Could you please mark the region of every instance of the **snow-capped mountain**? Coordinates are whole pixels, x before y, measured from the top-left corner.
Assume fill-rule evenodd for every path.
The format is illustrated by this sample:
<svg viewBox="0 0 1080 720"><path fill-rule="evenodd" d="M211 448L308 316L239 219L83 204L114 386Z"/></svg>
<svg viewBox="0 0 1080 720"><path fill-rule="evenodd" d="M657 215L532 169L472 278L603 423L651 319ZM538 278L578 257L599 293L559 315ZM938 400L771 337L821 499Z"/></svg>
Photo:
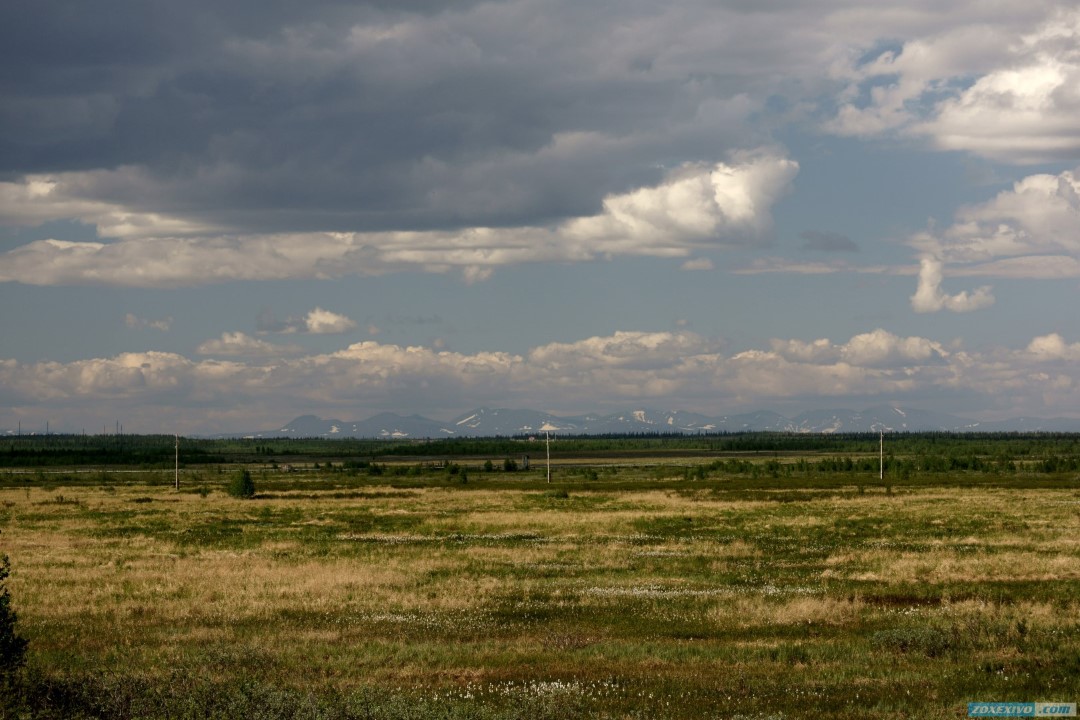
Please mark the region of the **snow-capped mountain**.
<svg viewBox="0 0 1080 720"><path fill-rule="evenodd" d="M391 413L382 413L362 421L347 422L335 419L323 419L313 415L300 416L278 429L254 433L254 437L319 437L332 438L336 437L393 439L404 438L431 438L453 436L454 432L444 429L445 424L416 415L406 417Z"/></svg>
<svg viewBox="0 0 1080 720"><path fill-rule="evenodd" d="M808 411L790 418L771 411L712 416L676 410L668 411L640 408L603 415L560 416L528 409L478 408L447 421L438 421L418 415L407 416L386 412L361 420L353 421L302 415L276 428L245 433L232 433L214 436L263 438L294 437L410 439L542 435L546 432L561 435L690 434L761 432L823 433L920 432L1047 432L1080 433L1080 419L1019 417L1000 421L978 421L949 414L895 406L877 406L865 410L833 409ZM21 428L0 428L0 436L45 434L45 428ZM53 434L71 432L53 425Z"/></svg>
<svg viewBox="0 0 1080 720"><path fill-rule="evenodd" d="M832 410L820 410L803 413L792 419L792 432L831 433L874 432L881 430L888 432L927 432L931 431L960 432L973 430L974 421L948 414L887 406L879 406L859 412L844 409Z"/></svg>
<svg viewBox="0 0 1080 720"><path fill-rule="evenodd" d="M688 434L754 432L836 433L887 432L1080 432L1080 420L1067 418L1047 419L1020 418L994 422L980 422L943 413L890 406L880 406L861 411L841 409L804 412L792 418L766 411L713 417L680 411L660 411L642 408L604 415L594 414L564 417L529 409L479 408L444 423L417 415L407 416L383 413L362 421L344 421L304 415L276 429L251 434L256 437L294 437L415 438L482 437L553 434L572 435L633 434Z"/></svg>
<svg viewBox="0 0 1080 720"><path fill-rule="evenodd" d="M467 437L476 436L505 436L549 432L557 432L565 434L586 434L589 423L588 416L581 418L566 418L528 409L501 409L480 408L451 420L449 425L455 435Z"/></svg>

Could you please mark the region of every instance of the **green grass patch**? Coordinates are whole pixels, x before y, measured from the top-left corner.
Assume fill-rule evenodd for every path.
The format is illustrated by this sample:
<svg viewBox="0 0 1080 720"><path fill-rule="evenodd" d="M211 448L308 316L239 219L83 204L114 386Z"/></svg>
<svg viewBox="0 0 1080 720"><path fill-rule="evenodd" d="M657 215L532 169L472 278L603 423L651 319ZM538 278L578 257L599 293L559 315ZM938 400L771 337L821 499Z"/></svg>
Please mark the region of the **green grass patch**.
<svg viewBox="0 0 1080 720"><path fill-rule="evenodd" d="M29 664L12 699L14 716L53 717L571 718L576 717L958 717L974 699L1076 699L1080 694L1080 495L1068 480L968 473L916 476L887 488L863 478L861 492L849 473L764 476L715 470L686 477L696 458L625 459L613 473L601 463L560 470L565 480L549 484L541 472L482 472L482 459L458 459L470 482L461 485L443 468L403 460L406 475L370 476L363 467L285 472L253 468L256 497L236 500L224 492L230 474L207 468L178 492L151 471L86 478L70 471L61 483L0 482L0 540L13 565L10 587L21 633L30 640Z"/></svg>

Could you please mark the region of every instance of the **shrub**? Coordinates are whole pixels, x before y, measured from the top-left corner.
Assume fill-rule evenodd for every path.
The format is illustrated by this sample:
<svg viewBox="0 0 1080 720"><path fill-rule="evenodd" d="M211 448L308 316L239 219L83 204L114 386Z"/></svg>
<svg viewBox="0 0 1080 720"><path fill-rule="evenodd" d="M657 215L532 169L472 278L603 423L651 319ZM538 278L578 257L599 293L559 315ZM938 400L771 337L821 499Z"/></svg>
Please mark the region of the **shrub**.
<svg viewBox="0 0 1080 720"><path fill-rule="evenodd" d="M5 581L10 572L10 563L7 555L1 555L0 560L0 688L4 688L14 679L15 673L24 665L27 640L18 635L15 628L17 617L10 604L11 600Z"/></svg>
<svg viewBox="0 0 1080 720"><path fill-rule="evenodd" d="M249 471L245 469L237 472L230 481L227 490L230 496L240 498L252 498L255 494L255 485Z"/></svg>

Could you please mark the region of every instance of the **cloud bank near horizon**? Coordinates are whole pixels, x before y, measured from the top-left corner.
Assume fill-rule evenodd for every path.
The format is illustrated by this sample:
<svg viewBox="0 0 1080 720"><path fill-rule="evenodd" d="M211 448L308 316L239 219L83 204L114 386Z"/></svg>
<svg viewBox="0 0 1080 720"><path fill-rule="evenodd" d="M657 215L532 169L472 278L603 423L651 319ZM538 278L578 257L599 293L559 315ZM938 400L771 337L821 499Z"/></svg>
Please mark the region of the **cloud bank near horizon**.
<svg viewBox="0 0 1080 720"><path fill-rule="evenodd" d="M521 354L495 351L470 353L363 341L329 353L297 355L237 332L201 346L199 361L171 352L141 352L62 363L0 360L0 387L4 404L21 412L93 418L102 404L124 413L128 427L143 431L166 431L178 425L197 432L251 430L264 426L267 420L317 409L327 412L417 411L446 417L478 405L534 407L568 413L658 402L681 409L715 413L801 403L874 402L939 403L943 397L961 401L984 396L996 398L995 409L1038 415L1069 412L1080 399L1080 342L1069 343L1057 333L1034 338L1024 348L977 352L919 337L901 337L880 328L842 341L774 339L769 348L725 352L723 344L692 332L623 332L566 343L546 343Z"/></svg>

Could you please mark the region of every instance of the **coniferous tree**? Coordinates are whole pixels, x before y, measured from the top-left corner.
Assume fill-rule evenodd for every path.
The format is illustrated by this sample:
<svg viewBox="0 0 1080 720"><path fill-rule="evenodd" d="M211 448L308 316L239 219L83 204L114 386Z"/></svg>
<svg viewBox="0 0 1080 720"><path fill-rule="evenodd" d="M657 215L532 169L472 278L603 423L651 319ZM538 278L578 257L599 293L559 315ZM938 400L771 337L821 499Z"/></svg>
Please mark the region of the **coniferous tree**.
<svg viewBox="0 0 1080 720"><path fill-rule="evenodd" d="M10 683L16 673L24 664L27 645L27 640L17 634L15 625L17 618L15 611L11 607L11 597L5 582L10 573L10 563L7 555L0 555L0 689Z"/></svg>
<svg viewBox="0 0 1080 720"><path fill-rule="evenodd" d="M227 490L229 494L234 497L248 499L254 497L255 493L255 486L253 480L249 471L245 469L237 472L230 481Z"/></svg>

